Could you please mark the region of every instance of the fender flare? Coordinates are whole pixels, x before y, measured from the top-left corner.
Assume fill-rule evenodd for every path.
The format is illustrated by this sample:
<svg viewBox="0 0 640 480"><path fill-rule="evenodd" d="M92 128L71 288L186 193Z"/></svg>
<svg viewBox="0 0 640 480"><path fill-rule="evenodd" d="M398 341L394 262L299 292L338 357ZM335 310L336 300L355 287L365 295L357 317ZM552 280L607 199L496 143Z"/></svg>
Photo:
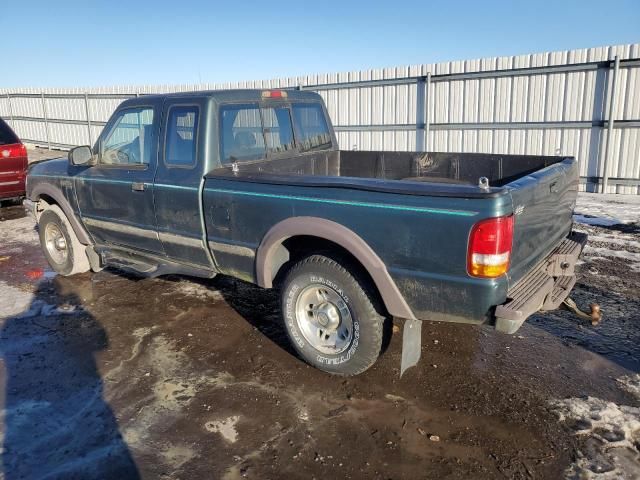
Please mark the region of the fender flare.
<svg viewBox="0 0 640 480"><path fill-rule="evenodd" d="M365 241L351 230L335 222L326 219L314 217L293 217L282 221L273 226L264 237L257 251L256 260L256 274L257 284L265 288L271 288L273 276L273 261L279 248L286 239L296 236L313 236L327 240L339 245L356 258L370 275L380 294L389 314L395 317L416 320L413 313L388 272L384 263Z"/></svg>
<svg viewBox="0 0 640 480"><path fill-rule="evenodd" d="M40 184L36 185L30 193L30 200L34 201L39 201L42 195L46 195L54 199L57 205L62 209L73 229L79 241L84 245L89 245L93 244L92 240L82 224L80 223L71 206L61 190L53 185L40 183Z"/></svg>

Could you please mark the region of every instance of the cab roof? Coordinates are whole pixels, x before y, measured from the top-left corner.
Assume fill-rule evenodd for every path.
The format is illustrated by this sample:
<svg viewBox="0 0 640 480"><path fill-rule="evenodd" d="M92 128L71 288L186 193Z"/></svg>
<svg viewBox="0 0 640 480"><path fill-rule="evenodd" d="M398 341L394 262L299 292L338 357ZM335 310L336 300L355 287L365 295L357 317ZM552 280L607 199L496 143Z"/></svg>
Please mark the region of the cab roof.
<svg viewBox="0 0 640 480"><path fill-rule="evenodd" d="M184 92L176 92L160 94L141 95L141 97L152 99L195 97L204 98L211 98L219 102L230 102L247 101L253 102L266 100L263 96L263 92L286 92L286 98L275 98L272 100L309 101L317 101L321 99L320 95L314 92L291 89L276 89L240 89L218 90L208 90Z"/></svg>

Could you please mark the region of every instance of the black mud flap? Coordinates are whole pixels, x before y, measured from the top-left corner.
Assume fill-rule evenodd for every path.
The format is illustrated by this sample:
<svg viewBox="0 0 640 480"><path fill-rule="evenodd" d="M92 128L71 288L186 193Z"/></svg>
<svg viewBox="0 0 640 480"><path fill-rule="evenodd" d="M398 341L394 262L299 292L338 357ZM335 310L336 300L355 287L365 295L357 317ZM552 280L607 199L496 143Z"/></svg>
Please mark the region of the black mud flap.
<svg viewBox="0 0 640 480"><path fill-rule="evenodd" d="M400 378L406 370L416 365L420 359L421 353L421 330L422 322L418 320L404 320L402 354Z"/></svg>

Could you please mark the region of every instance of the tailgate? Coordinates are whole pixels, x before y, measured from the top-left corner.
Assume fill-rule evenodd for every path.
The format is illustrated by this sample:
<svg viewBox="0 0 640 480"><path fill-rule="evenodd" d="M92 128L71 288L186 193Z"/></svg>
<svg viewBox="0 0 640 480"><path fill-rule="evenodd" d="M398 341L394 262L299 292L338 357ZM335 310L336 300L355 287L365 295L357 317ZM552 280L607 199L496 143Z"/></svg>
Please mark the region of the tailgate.
<svg viewBox="0 0 640 480"><path fill-rule="evenodd" d="M572 226L572 216L577 196L578 182L578 167L575 158L567 158L560 162L537 171L507 185L512 198L515 218L512 255L509 273L510 284L515 283L548 254L569 234Z"/></svg>

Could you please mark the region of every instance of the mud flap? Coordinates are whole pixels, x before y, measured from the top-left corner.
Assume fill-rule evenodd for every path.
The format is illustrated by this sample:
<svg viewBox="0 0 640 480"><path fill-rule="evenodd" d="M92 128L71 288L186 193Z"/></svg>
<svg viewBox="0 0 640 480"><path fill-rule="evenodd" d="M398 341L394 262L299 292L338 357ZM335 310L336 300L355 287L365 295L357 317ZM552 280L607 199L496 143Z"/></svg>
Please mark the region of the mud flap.
<svg viewBox="0 0 640 480"><path fill-rule="evenodd" d="M420 359L421 353L421 330L422 322L418 320L411 320L407 319L404 323L401 367L400 378L406 370L416 365Z"/></svg>

